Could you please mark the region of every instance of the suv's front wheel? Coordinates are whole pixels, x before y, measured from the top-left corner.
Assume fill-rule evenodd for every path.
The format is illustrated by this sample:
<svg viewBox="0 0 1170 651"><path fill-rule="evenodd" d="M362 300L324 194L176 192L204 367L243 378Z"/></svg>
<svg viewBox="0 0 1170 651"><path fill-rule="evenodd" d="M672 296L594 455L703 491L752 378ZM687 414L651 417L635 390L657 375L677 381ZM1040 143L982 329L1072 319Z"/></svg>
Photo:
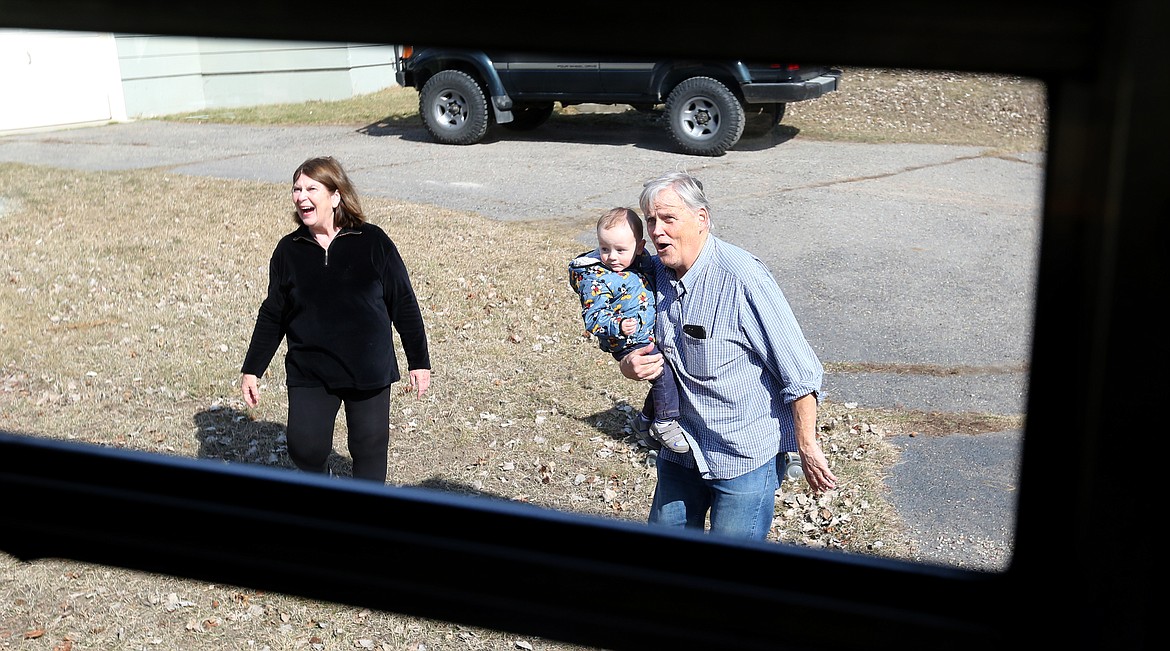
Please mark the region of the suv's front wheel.
<svg viewBox="0 0 1170 651"><path fill-rule="evenodd" d="M743 132L745 121L744 109L738 99L725 85L714 79L706 77L694 77L684 81L674 88L666 99L666 111L672 136L685 153L706 156L720 156L738 142Z"/></svg>
<svg viewBox="0 0 1170 651"><path fill-rule="evenodd" d="M485 134L489 124L488 104L483 91L477 82L468 74L455 70L445 70L435 74L424 85L419 94L419 112L423 119L425 127L435 141L445 144L466 145L479 142Z"/></svg>

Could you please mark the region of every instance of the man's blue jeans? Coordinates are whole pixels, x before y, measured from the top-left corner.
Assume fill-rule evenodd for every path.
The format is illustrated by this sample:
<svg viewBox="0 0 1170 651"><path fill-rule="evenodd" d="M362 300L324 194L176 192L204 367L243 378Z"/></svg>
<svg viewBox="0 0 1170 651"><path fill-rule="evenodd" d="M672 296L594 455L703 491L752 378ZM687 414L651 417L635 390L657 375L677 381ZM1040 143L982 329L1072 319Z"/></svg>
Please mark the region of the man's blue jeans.
<svg viewBox="0 0 1170 651"><path fill-rule="evenodd" d="M696 469L659 459L657 463L657 483L648 521L649 524L703 529L710 514L711 533L763 541L769 533L775 509L775 493L779 485L774 459L759 468L736 478L703 480Z"/></svg>

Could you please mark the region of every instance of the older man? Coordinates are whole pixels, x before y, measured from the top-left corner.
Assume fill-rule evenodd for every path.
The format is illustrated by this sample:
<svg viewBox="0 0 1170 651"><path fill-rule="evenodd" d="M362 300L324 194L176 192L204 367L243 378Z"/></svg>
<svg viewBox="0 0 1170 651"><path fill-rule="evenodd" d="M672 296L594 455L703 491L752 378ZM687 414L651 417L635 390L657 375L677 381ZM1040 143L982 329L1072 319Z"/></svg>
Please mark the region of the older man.
<svg viewBox="0 0 1170 651"><path fill-rule="evenodd" d="M703 529L709 514L711 532L763 541L771 528L778 482L777 459L783 440L795 440L807 480L814 491L833 489L837 481L814 434L823 367L805 338L783 294L765 265L755 256L712 235L710 207L699 179L676 171L645 183L639 203L657 254L653 261L658 307L656 335L662 354L650 354L650 346L630 352L620 363L624 376L643 381L657 376L669 360L680 381L681 423L691 438L692 452L684 454L661 450L657 465L658 478L649 523Z"/></svg>

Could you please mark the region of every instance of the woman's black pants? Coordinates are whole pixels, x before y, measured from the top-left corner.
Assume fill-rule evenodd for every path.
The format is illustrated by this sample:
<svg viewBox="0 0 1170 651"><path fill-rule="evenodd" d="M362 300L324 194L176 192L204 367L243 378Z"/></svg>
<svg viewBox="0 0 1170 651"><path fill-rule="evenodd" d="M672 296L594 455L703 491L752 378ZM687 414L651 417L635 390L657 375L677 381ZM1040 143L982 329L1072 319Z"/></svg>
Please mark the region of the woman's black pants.
<svg viewBox="0 0 1170 651"><path fill-rule="evenodd" d="M330 390L323 387L289 387L289 403L287 433L288 452L293 463L300 469L307 472L326 473L327 461L333 447L334 426L339 409L344 403L348 435L348 449L353 462L353 477L385 482L387 478L387 460L389 437L389 415L390 387L372 390Z"/></svg>

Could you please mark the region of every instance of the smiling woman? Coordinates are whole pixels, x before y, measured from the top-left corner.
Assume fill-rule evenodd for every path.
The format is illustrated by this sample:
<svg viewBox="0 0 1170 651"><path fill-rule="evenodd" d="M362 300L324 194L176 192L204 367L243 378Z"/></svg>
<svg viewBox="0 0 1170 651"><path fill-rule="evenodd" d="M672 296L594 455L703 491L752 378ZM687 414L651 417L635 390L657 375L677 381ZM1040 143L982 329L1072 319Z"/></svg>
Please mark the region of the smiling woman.
<svg viewBox="0 0 1170 651"><path fill-rule="evenodd" d="M294 219L300 226L280 240L271 256L267 296L261 305L242 370L241 391L248 408L257 407L260 381L283 339L288 338L285 366L289 400L287 438L289 457L302 471L334 474L328 464L338 410L344 405L353 477L386 482L390 386L402 378L394 348L393 331L398 331L405 353L410 391L421 399L430 386L430 357L423 319L406 266L395 244L379 226L368 223L355 188L340 162L330 156L307 159L293 172Z"/></svg>

